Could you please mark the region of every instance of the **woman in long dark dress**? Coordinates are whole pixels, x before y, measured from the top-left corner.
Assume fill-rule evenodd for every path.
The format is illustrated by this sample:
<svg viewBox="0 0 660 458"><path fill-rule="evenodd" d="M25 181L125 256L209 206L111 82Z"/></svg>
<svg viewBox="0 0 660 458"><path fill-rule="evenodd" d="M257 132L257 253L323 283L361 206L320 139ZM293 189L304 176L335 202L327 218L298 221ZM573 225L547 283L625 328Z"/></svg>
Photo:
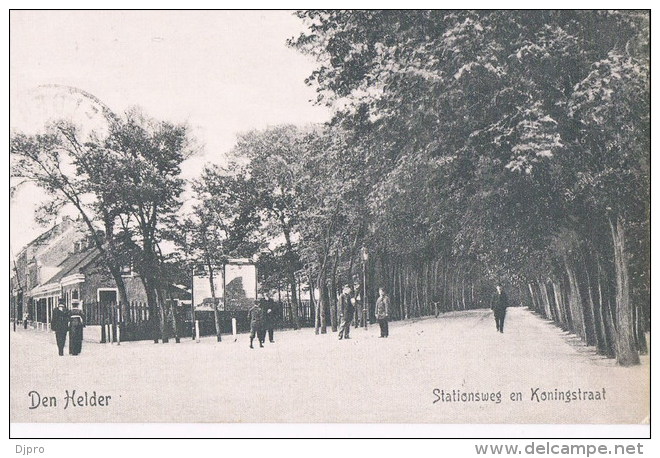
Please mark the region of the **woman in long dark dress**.
<svg viewBox="0 0 660 458"><path fill-rule="evenodd" d="M80 354L82 348L83 330L85 323L84 314L79 305L80 304L74 304L69 314L69 327L70 331L69 338L69 353L72 355L76 355Z"/></svg>

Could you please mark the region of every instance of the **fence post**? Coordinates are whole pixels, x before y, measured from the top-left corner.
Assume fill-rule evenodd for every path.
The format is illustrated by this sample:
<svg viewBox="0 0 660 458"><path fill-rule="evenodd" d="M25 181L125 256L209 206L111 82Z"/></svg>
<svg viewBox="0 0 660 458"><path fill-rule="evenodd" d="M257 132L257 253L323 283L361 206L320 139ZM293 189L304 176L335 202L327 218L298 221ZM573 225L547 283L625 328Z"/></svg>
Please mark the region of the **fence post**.
<svg viewBox="0 0 660 458"><path fill-rule="evenodd" d="M97 303L98 307L99 323L101 327L101 339L100 343L106 343L106 337L105 320L105 316L104 309L101 303Z"/></svg>
<svg viewBox="0 0 660 458"><path fill-rule="evenodd" d="M196 342L198 343L200 342L199 325L199 320L195 320L195 326Z"/></svg>
<svg viewBox="0 0 660 458"><path fill-rule="evenodd" d="M235 317L233 317L231 318L232 324L232 332L234 339L234 341L236 341L237 331L237 321Z"/></svg>
<svg viewBox="0 0 660 458"><path fill-rule="evenodd" d="M120 345L120 335L121 315L121 308L118 304L117 311L117 344Z"/></svg>
<svg viewBox="0 0 660 458"><path fill-rule="evenodd" d="M114 304L110 306L110 314L111 336L111 343L115 343L117 338L116 333L116 308Z"/></svg>

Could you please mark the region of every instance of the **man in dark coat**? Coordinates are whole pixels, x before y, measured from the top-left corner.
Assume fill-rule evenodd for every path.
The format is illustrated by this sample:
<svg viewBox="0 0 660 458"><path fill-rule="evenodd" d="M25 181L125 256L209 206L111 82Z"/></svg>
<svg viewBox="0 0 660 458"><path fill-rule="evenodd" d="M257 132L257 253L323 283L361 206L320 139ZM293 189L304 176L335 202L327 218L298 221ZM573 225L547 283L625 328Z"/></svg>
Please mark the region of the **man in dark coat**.
<svg viewBox="0 0 660 458"><path fill-rule="evenodd" d="M274 343L274 329L277 317L275 303L272 299L266 299L263 303L262 310L264 314L264 328L268 335L269 341L270 343Z"/></svg>
<svg viewBox="0 0 660 458"><path fill-rule="evenodd" d="M185 315L185 311L183 306L180 301L176 301L173 310L173 315L175 327L175 342L180 344L180 340L184 333Z"/></svg>
<svg viewBox="0 0 660 458"><path fill-rule="evenodd" d="M67 310L65 308L63 299L59 299L57 307L53 309L51 316L51 328L55 333L59 356L63 356L67 333L69 328L69 318Z"/></svg>
<svg viewBox="0 0 660 458"><path fill-rule="evenodd" d="M85 317L83 312L78 303L74 303L70 312L69 313L69 329L70 333L69 338L69 353L74 356L80 354L82 346L83 334L83 329L85 326Z"/></svg>
<svg viewBox="0 0 660 458"><path fill-rule="evenodd" d="M351 289L349 285L345 285L342 293L339 298L340 316L340 321L339 340L345 339L349 339L350 329L350 325L353 318L354 308L351 295Z"/></svg>
<svg viewBox="0 0 660 458"><path fill-rule="evenodd" d="M253 341L256 335L259 341L260 347L263 348L263 343L265 340L265 329L264 324L263 311L256 300L254 304L248 312L248 317L250 321L250 348L254 348L253 345Z"/></svg>
<svg viewBox="0 0 660 458"><path fill-rule="evenodd" d="M492 300L491 309L493 310L496 323L496 330L503 334L503 328L506 311L508 304L508 299L503 289L500 285L497 285L497 291Z"/></svg>

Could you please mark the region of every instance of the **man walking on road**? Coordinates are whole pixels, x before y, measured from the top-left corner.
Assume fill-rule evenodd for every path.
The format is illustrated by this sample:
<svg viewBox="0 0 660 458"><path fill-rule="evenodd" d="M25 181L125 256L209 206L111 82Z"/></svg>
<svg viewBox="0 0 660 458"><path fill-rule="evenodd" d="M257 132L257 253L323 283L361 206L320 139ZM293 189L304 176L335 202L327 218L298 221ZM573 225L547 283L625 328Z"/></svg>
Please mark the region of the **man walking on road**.
<svg viewBox="0 0 660 458"><path fill-rule="evenodd" d="M59 356L64 356L64 348L69 325L69 319L68 314L64 306L64 299L58 299L58 306L52 311L51 328L55 333Z"/></svg>
<svg viewBox="0 0 660 458"><path fill-rule="evenodd" d="M250 349L254 348L252 344L256 334L261 348L264 347L263 343L265 339L265 331L264 324L263 311L259 305L259 304L256 300L254 304L247 314L250 320Z"/></svg>
<svg viewBox="0 0 660 458"><path fill-rule="evenodd" d="M508 299L503 289L500 285L497 285L497 291L492 301L491 305L491 309L493 310L496 323L496 330L503 334L503 328L506 312L508 305Z"/></svg>
<svg viewBox="0 0 660 458"><path fill-rule="evenodd" d="M346 339L350 339L349 335L350 333L350 325L353 318L354 310L351 294L351 289L349 285L345 285L339 299L340 311L340 319L341 321L339 333L339 340Z"/></svg>
<svg viewBox="0 0 660 458"><path fill-rule="evenodd" d="M265 339L265 335L267 332L270 343L274 343L274 328L276 319L275 302L270 298L262 302L263 306L262 311L264 315L264 326L265 330L264 335L264 341Z"/></svg>
<svg viewBox="0 0 660 458"><path fill-rule="evenodd" d="M382 286L379 290L379 297L376 302L375 309L375 315L380 327L380 338L387 338L389 334L388 323L390 304L390 299Z"/></svg>

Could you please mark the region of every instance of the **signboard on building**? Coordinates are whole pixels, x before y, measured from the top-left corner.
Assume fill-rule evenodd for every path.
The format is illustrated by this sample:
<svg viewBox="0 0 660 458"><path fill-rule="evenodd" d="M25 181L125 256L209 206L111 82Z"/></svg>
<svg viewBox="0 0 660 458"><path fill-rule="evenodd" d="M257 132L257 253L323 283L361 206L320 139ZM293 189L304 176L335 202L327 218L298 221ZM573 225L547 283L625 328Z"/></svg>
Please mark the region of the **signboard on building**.
<svg viewBox="0 0 660 458"><path fill-rule="evenodd" d="M216 300L219 311L247 311L257 298L257 270L255 265L246 259L230 259L228 263L223 266L213 266L214 287ZM213 303L208 269L200 266L193 270L193 306L195 311L213 311Z"/></svg>
<svg viewBox="0 0 660 458"><path fill-rule="evenodd" d="M229 311L244 310L248 310L253 304L257 297L257 273L255 265L247 262L235 261L230 260L225 266L225 289L226 293L225 304L225 310Z"/></svg>

